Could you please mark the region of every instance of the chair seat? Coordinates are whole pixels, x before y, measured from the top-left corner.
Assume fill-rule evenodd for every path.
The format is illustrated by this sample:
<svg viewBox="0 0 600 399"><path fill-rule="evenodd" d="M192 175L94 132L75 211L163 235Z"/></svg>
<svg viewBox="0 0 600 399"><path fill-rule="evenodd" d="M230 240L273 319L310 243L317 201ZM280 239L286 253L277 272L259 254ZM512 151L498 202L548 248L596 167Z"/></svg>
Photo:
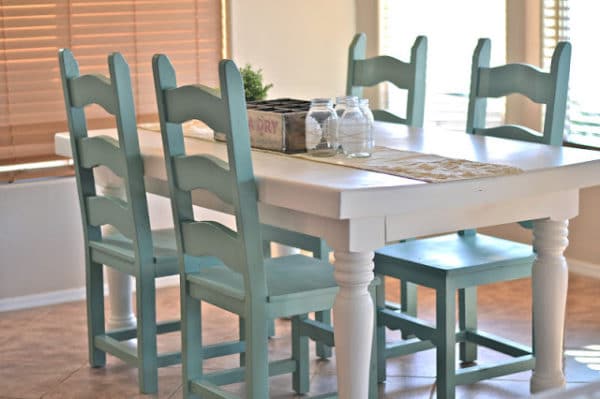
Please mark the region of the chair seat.
<svg viewBox="0 0 600 399"><path fill-rule="evenodd" d="M333 296L337 293L338 289L333 273L333 268L328 262L298 254L294 255L265 259L265 267L268 295L267 302L277 302L300 298L327 295ZM233 271L225 266L215 266L202 269L195 273L186 275L188 281L205 289L220 289L221 293L238 300L243 300L245 295L242 275Z"/></svg>
<svg viewBox="0 0 600 399"><path fill-rule="evenodd" d="M175 234L173 229L158 229L152 231L152 237L154 249L153 263L155 266L155 275L158 277L179 274L178 256L176 247ZM90 242L90 246L99 253L114 257L124 262L133 264L135 260L135 256L132 241L120 233L107 235L101 242ZM206 258L201 259L197 258L193 258L193 262L199 265L216 264L220 263L214 258Z"/></svg>
<svg viewBox="0 0 600 399"><path fill-rule="evenodd" d="M469 273L475 269L479 271L491 270L504 267L508 264L517 264L530 265L536 257L530 245L524 244L482 234L477 234L462 236L455 233L423 239L412 240L384 247L375 253L376 265L387 262L393 262L396 268L402 267L419 271L427 270L431 273L449 276ZM529 275L528 271L524 276Z"/></svg>

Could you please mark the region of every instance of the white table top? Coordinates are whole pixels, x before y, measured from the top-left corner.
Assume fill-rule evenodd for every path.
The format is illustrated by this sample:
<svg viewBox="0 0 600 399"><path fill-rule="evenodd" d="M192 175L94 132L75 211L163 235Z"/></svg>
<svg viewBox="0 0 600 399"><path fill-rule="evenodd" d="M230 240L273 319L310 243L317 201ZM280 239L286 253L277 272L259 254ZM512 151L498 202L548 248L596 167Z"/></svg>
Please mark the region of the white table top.
<svg viewBox="0 0 600 399"><path fill-rule="evenodd" d="M508 215L501 215L491 219L484 208L503 202L507 204L556 193L563 193L600 183L600 152L572 148L558 147L431 129L418 129L386 123L376 123L376 144L394 148L474 161L509 165L523 169L523 174L437 183L430 183L379 173L320 163L262 151L254 151L252 157L262 207L276 207L334 220L389 219L395 216L411 219L418 214L428 215L432 218L442 213L456 213L456 221L445 226L428 229L419 228L400 232L396 224L394 235L387 227L383 240L388 241L409 235L441 232L456 228L478 227L474 225L460 225L459 218L462 209L478 207L482 210L476 221L481 226L536 217L570 218L576 215L576 210L561 214L550 206L536 213L529 210L527 215L516 212L507 219ZM144 157L147 191L168 195L161 141L159 133L140 130L140 141ZM189 138L186 142L187 153L209 153L225 158L226 154L224 143ZM70 144L66 133L56 135L56 153L70 157ZM99 130L92 134L115 134L113 130Z"/></svg>

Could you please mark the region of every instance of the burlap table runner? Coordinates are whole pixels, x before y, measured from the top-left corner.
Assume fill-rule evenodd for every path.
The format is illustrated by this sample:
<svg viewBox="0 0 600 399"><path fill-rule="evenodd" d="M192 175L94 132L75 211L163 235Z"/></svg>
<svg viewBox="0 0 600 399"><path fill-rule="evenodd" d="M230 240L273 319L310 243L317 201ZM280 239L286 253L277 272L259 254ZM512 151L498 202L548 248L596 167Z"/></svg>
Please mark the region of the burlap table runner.
<svg viewBox="0 0 600 399"><path fill-rule="evenodd" d="M504 165L484 163L465 160L448 158L436 155L407 151L398 150L386 147L376 146L371 156L364 158L347 158L342 155L337 155L333 157L315 157L305 153L292 155L295 157L314 161L372 171L378 172L429 182L439 182L486 177L518 174L522 173L522 169Z"/></svg>
<svg viewBox="0 0 600 399"><path fill-rule="evenodd" d="M381 146L376 146L371 156L366 158L347 158L340 154L333 157L317 157L304 153L290 155L275 151L254 149L283 156L289 156L313 161L388 174L428 182L439 182L486 177L519 174L523 170L513 167L504 165L484 163L465 160L448 158L431 154L424 154L416 152L398 150ZM183 132L185 136L213 141L213 131L201 122L195 121L183 123ZM156 123L139 124L138 127L148 130L160 132L160 125Z"/></svg>

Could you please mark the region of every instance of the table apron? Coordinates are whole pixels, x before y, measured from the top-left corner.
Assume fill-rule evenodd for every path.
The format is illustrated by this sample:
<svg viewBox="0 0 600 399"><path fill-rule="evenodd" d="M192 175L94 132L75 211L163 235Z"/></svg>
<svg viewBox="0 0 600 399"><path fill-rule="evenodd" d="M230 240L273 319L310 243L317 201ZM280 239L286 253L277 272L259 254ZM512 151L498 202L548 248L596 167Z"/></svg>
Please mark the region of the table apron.
<svg viewBox="0 0 600 399"><path fill-rule="evenodd" d="M579 189L555 192L530 197L516 198L499 202L489 202L475 206L471 204L465 207L455 204L450 208L426 209L422 211L413 211L402 214L390 215L386 217L385 238L388 242L428 235L454 231L462 229L484 227L520 221L540 219L548 219L557 221L570 219L578 215L579 209Z"/></svg>

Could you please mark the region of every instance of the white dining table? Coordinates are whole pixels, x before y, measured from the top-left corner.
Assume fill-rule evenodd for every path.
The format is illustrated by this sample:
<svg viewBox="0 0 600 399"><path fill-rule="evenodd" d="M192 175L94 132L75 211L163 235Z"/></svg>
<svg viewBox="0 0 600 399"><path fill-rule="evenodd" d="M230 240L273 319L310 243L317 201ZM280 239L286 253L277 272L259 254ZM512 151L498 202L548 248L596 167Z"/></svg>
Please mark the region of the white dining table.
<svg viewBox="0 0 600 399"><path fill-rule="evenodd" d="M384 123L375 123L375 137L377 145L458 159L513 166L523 170L518 174L432 183L386 174L321 163L263 151L253 151L252 157L258 188L260 218L262 222L324 238L333 251L336 280L340 288L333 309L339 398L363 399L367 397L369 364L374 312L367 285L373 280L373 252L390 242L421 236L534 219L533 238L537 256L533 266L532 284L536 365L531 378L531 392L565 386L563 367L563 336L568 278L567 264L563 254L568 242L568 220L578 214L579 192L582 188L600 184L600 152L471 135L432 128L419 129ZM140 130L140 143L143 156L147 191L164 196L169 196L160 133ZM206 140L186 138L187 153L207 153L226 158L224 143ZM126 314L131 298L123 278L116 276L110 284L125 284L125 289L114 289L113 301L122 303ZM217 199L202 193L195 193L193 200L196 205L220 211L226 211ZM55 135L55 153L65 156L72 155L67 133ZM105 172L96 181L106 190L116 190L117 183ZM111 129L92 134L116 134ZM121 314L116 316L131 319L132 315Z"/></svg>

